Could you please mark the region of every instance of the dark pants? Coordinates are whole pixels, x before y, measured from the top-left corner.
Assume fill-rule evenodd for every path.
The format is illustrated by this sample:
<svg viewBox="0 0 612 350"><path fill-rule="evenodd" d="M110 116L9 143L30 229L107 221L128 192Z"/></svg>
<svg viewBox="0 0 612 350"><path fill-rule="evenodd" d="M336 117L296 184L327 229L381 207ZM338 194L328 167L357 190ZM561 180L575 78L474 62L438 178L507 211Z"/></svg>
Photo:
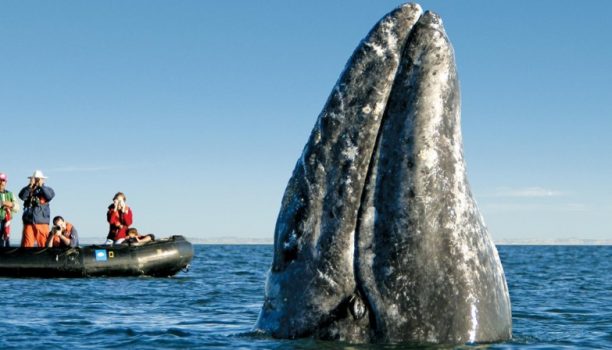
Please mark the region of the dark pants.
<svg viewBox="0 0 612 350"><path fill-rule="evenodd" d="M5 237L4 233L5 227L5 221L3 220L1 221L0 222L0 248L6 247L10 247L9 236Z"/></svg>

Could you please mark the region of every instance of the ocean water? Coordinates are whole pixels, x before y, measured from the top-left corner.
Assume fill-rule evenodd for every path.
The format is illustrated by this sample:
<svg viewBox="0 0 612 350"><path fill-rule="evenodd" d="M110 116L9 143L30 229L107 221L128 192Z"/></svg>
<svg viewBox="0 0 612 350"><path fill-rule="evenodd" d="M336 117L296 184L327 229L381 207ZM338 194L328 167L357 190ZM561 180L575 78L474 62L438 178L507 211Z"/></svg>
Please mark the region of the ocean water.
<svg viewBox="0 0 612 350"><path fill-rule="evenodd" d="M406 345L354 345L308 339L296 340L279 340L252 333L252 328L262 303L265 275L272 258L272 245L197 245L191 271L169 278L16 279L0 278L0 349L230 349L411 349ZM509 285L513 310L513 340L504 343L476 346L464 346L460 348L513 349L612 349L612 247L584 246L499 246L499 250Z"/></svg>

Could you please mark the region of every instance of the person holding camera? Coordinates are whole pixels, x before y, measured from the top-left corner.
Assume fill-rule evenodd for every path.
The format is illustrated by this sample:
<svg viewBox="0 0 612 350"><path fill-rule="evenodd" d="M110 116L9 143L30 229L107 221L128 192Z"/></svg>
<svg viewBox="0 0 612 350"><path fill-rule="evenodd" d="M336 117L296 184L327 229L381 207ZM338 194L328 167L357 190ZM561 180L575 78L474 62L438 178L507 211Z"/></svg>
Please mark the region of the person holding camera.
<svg viewBox="0 0 612 350"><path fill-rule="evenodd" d="M117 192L113 198L113 203L108 207L107 216L107 220L109 224L109 232L107 236L106 244L110 245L123 243L127 235L127 231L133 220L132 210L126 205L126 196L121 192Z"/></svg>
<svg viewBox="0 0 612 350"><path fill-rule="evenodd" d="M140 235L137 229L133 227L128 229L126 239L121 244L138 245L154 241L156 237L152 234L150 234Z"/></svg>
<svg viewBox="0 0 612 350"><path fill-rule="evenodd" d="M77 247L79 244L78 233L75 227L70 223L65 221L63 217L59 216L55 216L53 220L53 226L47 243L47 247Z"/></svg>
<svg viewBox="0 0 612 350"><path fill-rule="evenodd" d="M29 177L30 183L19 192L19 196L24 202L24 209L22 217L23 223L23 227L21 247L34 247L34 243L39 247L45 247L49 233L50 213L49 203L55 196L53 189L45 185L46 178L40 170L36 170L33 175Z"/></svg>
<svg viewBox="0 0 612 350"><path fill-rule="evenodd" d="M6 186L8 178L6 174L0 172L0 248L5 247L10 247L10 230L11 220L13 216L19 209L19 204L12 192L6 190Z"/></svg>

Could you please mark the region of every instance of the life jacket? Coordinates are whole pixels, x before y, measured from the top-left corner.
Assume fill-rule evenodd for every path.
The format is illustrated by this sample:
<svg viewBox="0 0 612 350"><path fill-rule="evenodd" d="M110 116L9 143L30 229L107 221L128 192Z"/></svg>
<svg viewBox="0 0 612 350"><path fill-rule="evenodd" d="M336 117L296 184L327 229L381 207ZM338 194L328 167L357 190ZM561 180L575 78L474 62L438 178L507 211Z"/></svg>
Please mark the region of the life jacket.
<svg viewBox="0 0 612 350"><path fill-rule="evenodd" d="M2 232L0 232L1 235L4 240L8 239L10 235L11 225L10 227L11 221L11 209L7 208L0 209L4 211L3 228ZM0 198L2 201L13 201L14 203L14 199L12 193L8 191L4 191L6 192L0 193Z"/></svg>
<svg viewBox="0 0 612 350"><path fill-rule="evenodd" d="M71 246L69 245L65 245L57 235L54 235L52 241L52 247L58 247L67 246ZM72 241L72 231L73 225L70 223L66 222L66 231L69 235L69 236Z"/></svg>

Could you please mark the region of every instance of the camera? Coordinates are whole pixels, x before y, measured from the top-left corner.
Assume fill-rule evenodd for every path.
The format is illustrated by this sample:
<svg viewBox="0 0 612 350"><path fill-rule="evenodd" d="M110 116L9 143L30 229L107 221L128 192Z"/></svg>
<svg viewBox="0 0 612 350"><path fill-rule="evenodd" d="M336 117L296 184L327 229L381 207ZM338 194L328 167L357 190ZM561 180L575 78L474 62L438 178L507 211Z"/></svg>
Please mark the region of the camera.
<svg viewBox="0 0 612 350"><path fill-rule="evenodd" d="M53 228L53 230L58 232L61 231L61 227L58 225L54 225Z"/></svg>

